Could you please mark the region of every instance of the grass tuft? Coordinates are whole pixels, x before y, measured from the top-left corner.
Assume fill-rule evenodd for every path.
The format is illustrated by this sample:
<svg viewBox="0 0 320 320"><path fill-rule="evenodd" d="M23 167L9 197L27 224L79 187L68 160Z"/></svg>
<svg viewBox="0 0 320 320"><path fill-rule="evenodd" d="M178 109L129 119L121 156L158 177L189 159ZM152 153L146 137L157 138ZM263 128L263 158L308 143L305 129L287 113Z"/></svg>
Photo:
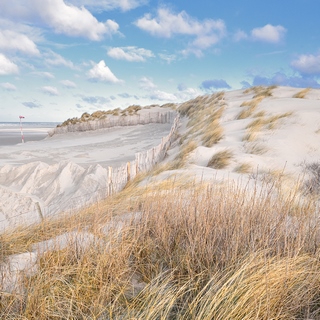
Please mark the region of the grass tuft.
<svg viewBox="0 0 320 320"><path fill-rule="evenodd" d="M226 167L230 164L230 162L233 157L233 152L229 150L225 150L223 151L222 151L215 153L209 161L207 166L216 169L222 169Z"/></svg>
<svg viewBox="0 0 320 320"><path fill-rule="evenodd" d="M304 99L311 89L312 88L306 88L293 95L293 99L294 98Z"/></svg>

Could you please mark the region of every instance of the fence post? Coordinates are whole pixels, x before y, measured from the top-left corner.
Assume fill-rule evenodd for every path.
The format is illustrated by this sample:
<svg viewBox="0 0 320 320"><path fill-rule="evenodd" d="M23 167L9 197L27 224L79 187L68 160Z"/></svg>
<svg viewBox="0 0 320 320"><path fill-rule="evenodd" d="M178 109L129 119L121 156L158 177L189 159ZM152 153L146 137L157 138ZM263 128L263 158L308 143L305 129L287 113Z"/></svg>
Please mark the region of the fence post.
<svg viewBox="0 0 320 320"><path fill-rule="evenodd" d="M131 170L130 166L130 162L127 162L127 181L128 183L131 179L131 171L130 168Z"/></svg>
<svg viewBox="0 0 320 320"><path fill-rule="evenodd" d="M112 192L112 167L109 166L108 169L108 196L110 196Z"/></svg>

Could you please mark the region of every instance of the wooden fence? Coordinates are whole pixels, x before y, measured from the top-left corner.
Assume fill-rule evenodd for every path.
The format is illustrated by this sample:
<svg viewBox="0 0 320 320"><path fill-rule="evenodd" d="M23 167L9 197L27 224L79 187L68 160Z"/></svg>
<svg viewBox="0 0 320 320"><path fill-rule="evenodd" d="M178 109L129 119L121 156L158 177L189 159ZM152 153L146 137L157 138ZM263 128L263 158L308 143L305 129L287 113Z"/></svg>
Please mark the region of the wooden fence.
<svg viewBox="0 0 320 320"><path fill-rule="evenodd" d="M63 126L57 127L51 130L49 133L50 137L55 134L61 134L71 132L80 132L89 131L120 126L132 126L141 124L160 123L172 123L175 117L176 112L172 111L165 111L151 112L144 112L140 114L131 115L123 116L117 116L109 115L104 119L79 122L74 124L70 124Z"/></svg>
<svg viewBox="0 0 320 320"><path fill-rule="evenodd" d="M175 138L179 123L180 117L178 113L175 118L169 134L161 139L161 143L157 146L150 149L144 152L140 152L135 154L135 160L127 163L117 168L108 167L108 183L107 185L108 195L121 191L124 187L128 181L132 180L139 173L148 171L165 158L166 153L170 146L172 142Z"/></svg>

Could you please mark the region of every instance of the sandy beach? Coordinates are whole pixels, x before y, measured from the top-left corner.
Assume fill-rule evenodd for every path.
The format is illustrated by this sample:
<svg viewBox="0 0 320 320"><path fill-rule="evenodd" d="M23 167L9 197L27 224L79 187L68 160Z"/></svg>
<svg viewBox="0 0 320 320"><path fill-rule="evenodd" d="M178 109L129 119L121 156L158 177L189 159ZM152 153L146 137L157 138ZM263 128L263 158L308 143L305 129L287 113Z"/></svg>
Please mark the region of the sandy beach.
<svg viewBox="0 0 320 320"><path fill-rule="evenodd" d="M160 143L162 138L168 134L173 124L163 124L153 123L151 124L112 128L86 132L72 132L47 136L48 128L27 128L26 133L26 142L10 145L9 143L18 138L14 128L7 128L2 131L2 145L0 145L0 230L23 223L31 223L39 221L39 208L41 208L41 215L50 216L63 211L81 207L106 196L108 177L108 167L116 168L129 161L134 161L136 152L142 152L154 147Z"/></svg>
<svg viewBox="0 0 320 320"><path fill-rule="evenodd" d="M8 123L0 122L0 147L3 146L15 145L21 143L22 143L22 139L21 134L20 127L19 123ZM24 142L37 141L42 140L47 137L48 131L52 129L57 123L28 123L24 125L23 130Z"/></svg>

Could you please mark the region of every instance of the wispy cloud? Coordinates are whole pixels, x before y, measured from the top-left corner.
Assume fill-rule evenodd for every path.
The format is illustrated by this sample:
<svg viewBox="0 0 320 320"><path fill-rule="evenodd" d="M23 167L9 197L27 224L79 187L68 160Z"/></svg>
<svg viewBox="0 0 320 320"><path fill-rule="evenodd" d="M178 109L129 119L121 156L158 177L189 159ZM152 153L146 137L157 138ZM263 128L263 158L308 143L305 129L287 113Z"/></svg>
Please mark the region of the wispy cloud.
<svg viewBox="0 0 320 320"><path fill-rule="evenodd" d="M5 89L7 91L16 91L17 89L18 88L14 85L10 83L6 82L7 83L1 83L1 87Z"/></svg>
<svg viewBox="0 0 320 320"><path fill-rule="evenodd" d="M48 86L43 86L41 89L42 92L49 95L54 96L58 96L59 94L59 92L57 88L56 87Z"/></svg>
<svg viewBox="0 0 320 320"><path fill-rule="evenodd" d="M77 87L77 85L73 82L69 80L61 80L60 82L65 88L72 89Z"/></svg>
<svg viewBox="0 0 320 320"><path fill-rule="evenodd" d="M77 69L73 63L72 61L66 59L60 55L51 50L48 50L48 51L44 53L45 62L49 65L52 66L62 66L67 67L71 69Z"/></svg>
<svg viewBox="0 0 320 320"><path fill-rule="evenodd" d="M41 108L42 106L40 103L36 102L22 102L23 105L28 108L32 109L37 108Z"/></svg>
<svg viewBox="0 0 320 320"><path fill-rule="evenodd" d="M32 74L36 75L44 79L49 80L54 79L55 77L52 73L48 72L32 72Z"/></svg>
<svg viewBox="0 0 320 320"><path fill-rule="evenodd" d="M107 52L108 56L118 60L125 60L131 62L142 62L146 61L146 59L153 57L154 57L154 54L149 50L143 48L139 48L134 46L130 46L126 47L118 47L110 48Z"/></svg>

